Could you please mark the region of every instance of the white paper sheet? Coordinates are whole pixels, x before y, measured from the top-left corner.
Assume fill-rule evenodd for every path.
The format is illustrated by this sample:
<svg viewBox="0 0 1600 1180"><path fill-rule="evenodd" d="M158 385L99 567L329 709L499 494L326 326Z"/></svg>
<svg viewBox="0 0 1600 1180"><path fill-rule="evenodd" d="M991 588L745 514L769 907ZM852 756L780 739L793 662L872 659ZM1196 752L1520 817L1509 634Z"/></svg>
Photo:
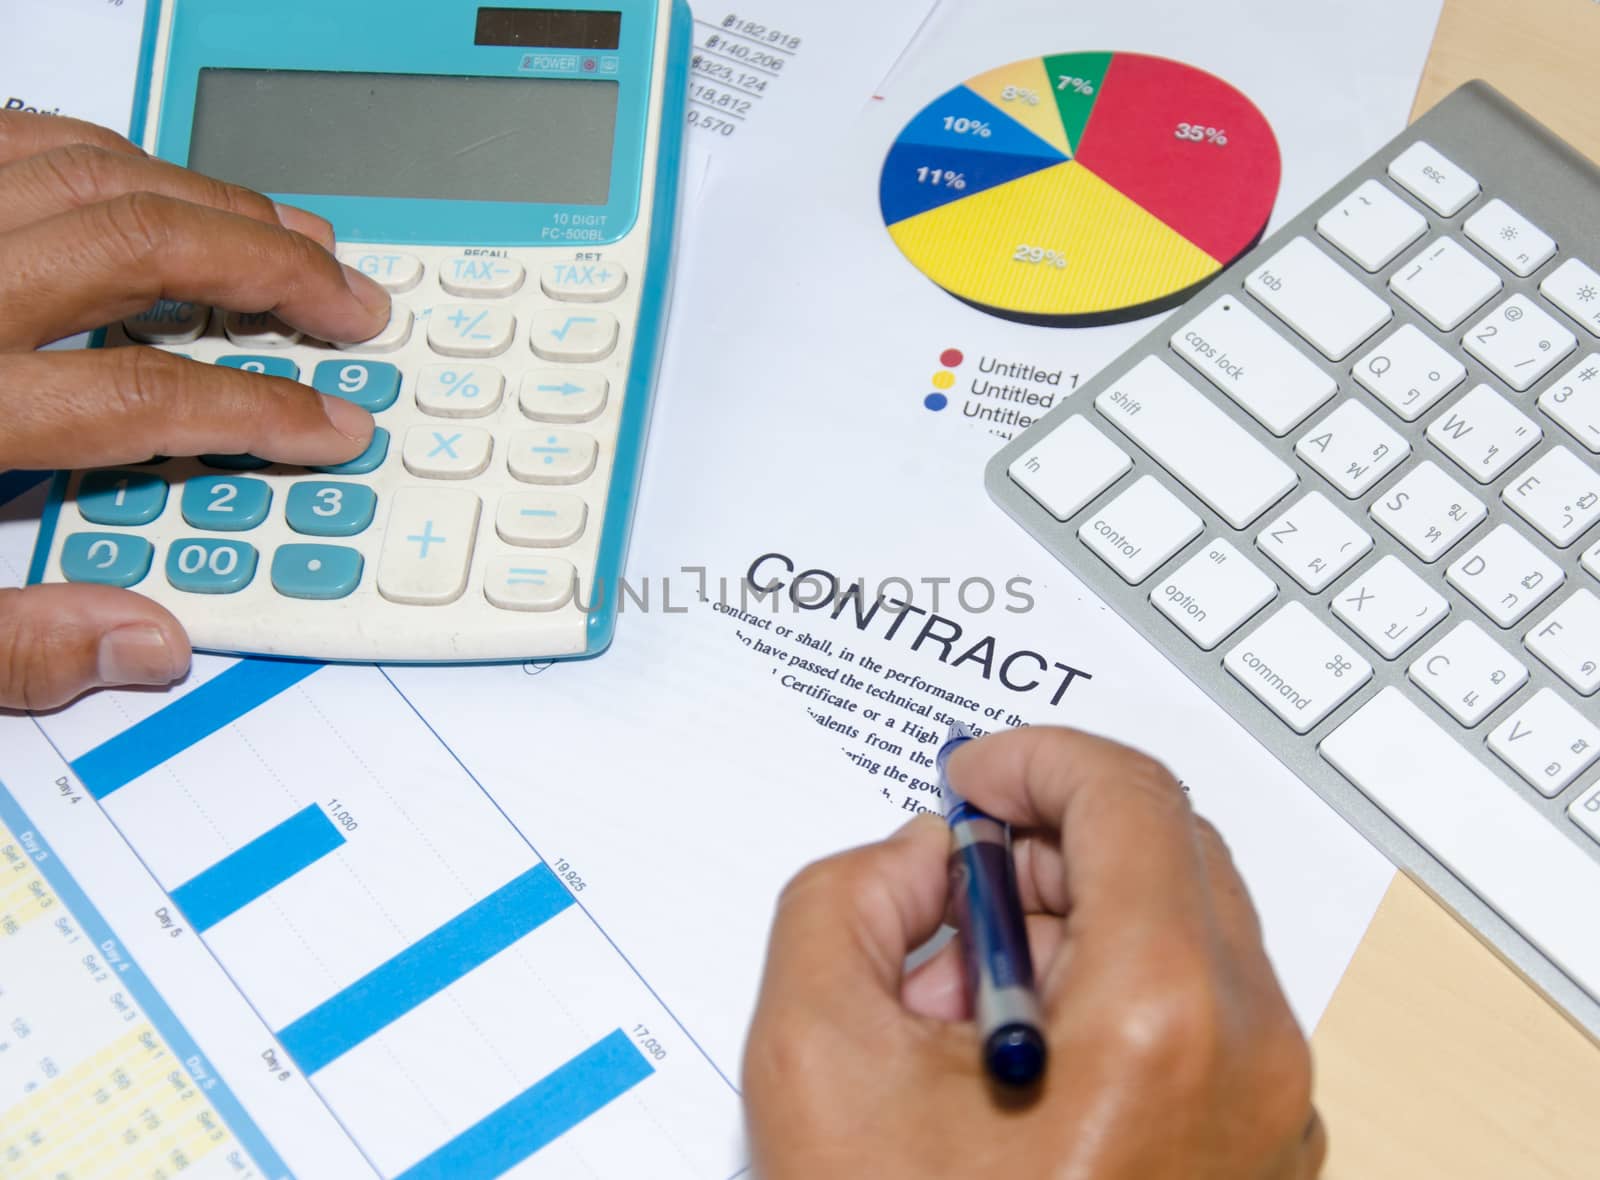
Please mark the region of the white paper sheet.
<svg viewBox="0 0 1600 1180"><path fill-rule="evenodd" d="M128 129L145 7L144 0L0 0L0 108L63 115L98 123L125 135Z"/></svg>

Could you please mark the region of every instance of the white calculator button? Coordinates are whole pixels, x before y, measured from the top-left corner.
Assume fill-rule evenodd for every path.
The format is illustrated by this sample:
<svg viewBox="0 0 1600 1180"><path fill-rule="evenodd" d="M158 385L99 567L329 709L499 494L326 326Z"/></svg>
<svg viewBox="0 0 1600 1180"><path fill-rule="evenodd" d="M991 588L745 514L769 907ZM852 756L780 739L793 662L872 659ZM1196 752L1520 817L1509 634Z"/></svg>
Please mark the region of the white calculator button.
<svg viewBox="0 0 1600 1180"><path fill-rule="evenodd" d="M558 610L572 600L576 587L576 569L569 561L530 555L496 559L490 564L485 581L485 595L493 605L504 610L542 612Z"/></svg>
<svg viewBox="0 0 1600 1180"><path fill-rule="evenodd" d="M1480 483L1490 483L1541 441L1544 432L1539 426L1486 384L1479 384L1432 422L1427 431L1428 439Z"/></svg>
<svg viewBox="0 0 1600 1180"><path fill-rule="evenodd" d="M1389 285L1392 290L1441 330L1451 331L1502 289L1503 284L1498 274L1470 253L1453 238L1446 236L1435 240L1407 262L1391 277Z"/></svg>
<svg viewBox="0 0 1600 1180"><path fill-rule="evenodd" d="M1478 182L1427 143L1418 141L1409 147L1388 166L1389 176L1436 212L1446 217L1452 217L1468 205L1481 191Z"/></svg>
<svg viewBox="0 0 1600 1180"><path fill-rule="evenodd" d="M378 587L383 597L397 603L416 605L446 605L460 598L466 587L481 509L477 495L461 489L407 489L395 492L379 562Z"/></svg>
<svg viewBox="0 0 1600 1180"><path fill-rule="evenodd" d="M1412 663L1408 671L1408 677L1462 725L1469 728L1476 726L1521 688L1528 679L1528 668L1511 656L1473 621L1462 621Z"/></svg>
<svg viewBox="0 0 1600 1180"><path fill-rule="evenodd" d="M1295 237L1246 280L1247 290L1328 358L1341 360L1393 318L1392 308L1305 237Z"/></svg>
<svg viewBox="0 0 1600 1180"><path fill-rule="evenodd" d="M518 291L525 281L526 271L521 263L506 258L483 255L457 255L445 259L439 266L440 285L451 294L468 298L497 298L506 297Z"/></svg>
<svg viewBox="0 0 1600 1180"><path fill-rule="evenodd" d="M1317 231L1369 272L1377 272L1427 231L1428 222L1424 216L1378 181L1368 179L1352 194L1322 217L1317 224Z"/></svg>
<svg viewBox="0 0 1600 1180"><path fill-rule="evenodd" d="M1447 569L1447 580L1503 628L1512 626L1559 588L1565 580L1565 572L1509 525L1499 525Z"/></svg>
<svg viewBox="0 0 1600 1180"><path fill-rule="evenodd" d="M486 365L447 365L426 366L419 371L416 396L418 408L429 416L457 419L469 419L485 417L495 412L503 402L505 379L500 370Z"/></svg>
<svg viewBox="0 0 1600 1180"><path fill-rule="evenodd" d="M1009 469L1009 476L1060 522L1070 519L1124 475L1132 466L1131 459L1083 416L1077 414L1044 435L1031 450L1017 459Z"/></svg>
<svg viewBox="0 0 1600 1180"><path fill-rule="evenodd" d="M414 427L407 434L403 449L403 464L411 474L420 478L450 480L470 479L482 473L489 465L493 450L493 437L488 431L452 425Z"/></svg>
<svg viewBox="0 0 1600 1180"><path fill-rule="evenodd" d="M1570 258L1541 282L1540 291L1544 296L1584 326L1590 333L1600 335L1600 274L1579 260Z"/></svg>
<svg viewBox="0 0 1600 1180"><path fill-rule="evenodd" d="M1576 337L1543 309L1520 293L1512 296L1467 332L1463 341L1465 349L1515 390L1524 392L1541 379L1576 347Z"/></svg>
<svg viewBox="0 0 1600 1180"><path fill-rule="evenodd" d="M1391 555L1383 557L1338 593L1333 602L1334 613L1346 623L1386 659L1394 659L1406 651L1450 613L1449 603L1409 568L1400 558Z"/></svg>
<svg viewBox="0 0 1600 1180"><path fill-rule="evenodd" d="M1497 197L1490 201L1464 223L1463 229L1468 237L1519 277L1529 276L1555 254L1558 245L1549 236Z"/></svg>
<svg viewBox="0 0 1600 1180"><path fill-rule="evenodd" d="M207 329L211 308L196 303L162 299L138 315L123 320L123 328L130 339L142 343L156 345L179 345L189 343L199 338Z"/></svg>
<svg viewBox="0 0 1600 1180"><path fill-rule="evenodd" d="M468 358L497 356L509 348L515 336L516 320L510 312L494 307L463 304L445 304L434 307L429 321L428 342L433 351L442 355Z"/></svg>
<svg viewBox="0 0 1600 1180"><path fill-rule="evenodd" d="M1570 546L1600 519L1600 472L1565 447L1552 449L1508 484L1502 492L1502 500L1559 548Z"/></svg>
<svg viewBox="0 0 1600 1180"><path fill-rule="evenodd" d="M1591 696L1600 690L1600 599L1588 589L1580 589L1544 619L1533 626L1524 639L1525 646L1581 695Z"/></svg>
<svg viewBox="0 0 1600 1180"><path fill-rule="evenodd" d="M1538 402L1539 408L1564 428L1590 452L1600 453L1600 353L1591 353L1544 392Z"/></svg>
<svg viewBox="0 0 1600 1180"><path fill-rule="evenodd" d="M1359 498L1410 455L1410 443L1359 402L1351 399L1342 403L1296 444L1296 453L1349 498Z"/></svg>
<svg viewBox="0 0 1600 1180"><path fill-rule="evenodd" d="M1370 551L1373 544L1372 538L1343 511L1336 507L1319 491L1308 494L1261 531L1256 540L1257 546L1280 567L1311 593L1320 593Z"/></svg>
<svg viewBox="0 0 1600 1180"><path fill-rule="evenodd" d="M1169 340L1170 346L1271 432L1281 438L1337 392L1337 382L1237 299L1224 295L1194 319L1179 327Z"/></svg>
<svg viewBox="0 0 1600 1180"><path fill-rule="evenodd" d="M293 346L301 340L301 333L285 324L276 316L267 312L247 313L229 311L224 315L224 326L227 337L235 345L252 348L281 348Z"/></svg>
<svg viewBox="0 0 1600 1180"><path fill-rule="evenodd" d="M1464 363L1430 339L1416 325L1406 324L1363 357L1354 368L1355 379L1405 421L1414 421L1463 381L1467 372Z"/></svg>
<svg viewBox="0 0 1600 1180"><path fill-rule="evenodd" d="M625 290L628 278L624 268L614 263L606 262L559 262L548 264L541 273L541 288L548 298L571 302L605 302L616 298Z"/></svg>
<svg viewBox="0 0 1600 1180"><path fill-rule="evenodd" d="M564 423L587 422L599 416L606 407L610 388L608 379L598 374L583 370L540 370L527 374L523 379L520 396L520 407L523 414L532 420Z"/></svg>
<svg viewBox="0 0 1600 1180"><path fill-rule="evenodd" d="M606 359L615 350L621 330L616 316L606 312L557 308L538 312L534 315L530 336L530 344L534 353L543 359L555 363L588 363Z"/></svg>
<svg viewBox="0 0 1600 1180"><path fill-rule="evenodd" d="M1488 515L1485 505L1431 461L1423 461L1413 468L1371 506L1370 515L1423 561L1429 563L1436 561L1480 523Z"/></svg>
<svg viewBox="0 0 1600 1180"><path fill-rule="evenodd" d="M1226 655L1224 664L1228 671L1298 734L1305 734L1371 679L1372 666L1297 600L1286 604Z"/></svg>
<svg viewBox="0 0 1600 1180"><path fill-rule="evenodd" d="M335 344L340 350L379 353L397 351L409 341L414 323L414 315L410 307L392 306L389 320L385 327L377 336L365 341Z"/></svg>
<svg viewBox="0 0 1600 1180"><path fill-rule="evenodd" d="M508 463L512 475L521 482L548 485L567 485L581 482L593 472L598 459L598 444L593 437L579 432L554 428L518 432L511 440Z"/></svg>
<svg viewBox="0 0 1600 1180"><path fill-rule="evenodd" d="M1490 735L1488 743L1491 749L1537 791L1549 799L1559 794L1600 756L1600 729L1587 720L1553 690L1546 688L1538 691Z"/></svg>
<svg viewBox="0 0 1600 1180"><path fill-rule="evenodd" d="M339 249L338 256L342 262L377 282L392 294L403 293L416 287L422 279L424 268L420 259L410 254L371 248L347 247Z"/></svg>
<svg viewBox="0 0 1600 1180"><path fill-rule="evenodd" d="M1145 475L1108 503L1078 530L1079 538L1129 584L1139 584L1201 532L1202 520L1186 507L1154 477Z"/></svg>
<svg viewBox="0 0 1600 1180"><path fill-rule="evenodd" d="M558 494L521 493L502 496L497 509L497 532L501 539L511 545L532 548L562 548L577 542L583 534L587 520L587 506L583 500L573 496Z"/></svg>
<svg viewBox="0 0 1600 1180"><path fill-rule="evenodd" d="M1203 650L1213 649L1278 595L1278 586L1224 539L1214 538L1153 591L1149 600Z"/></svg>

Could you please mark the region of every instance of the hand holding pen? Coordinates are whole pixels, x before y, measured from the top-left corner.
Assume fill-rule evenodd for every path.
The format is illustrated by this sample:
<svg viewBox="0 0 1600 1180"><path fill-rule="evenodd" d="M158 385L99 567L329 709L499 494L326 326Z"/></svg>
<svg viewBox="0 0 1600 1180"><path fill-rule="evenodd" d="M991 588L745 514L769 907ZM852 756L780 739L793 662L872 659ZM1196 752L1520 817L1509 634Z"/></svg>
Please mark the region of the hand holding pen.
<svg viewBox="0 0 1600 1180"><path fill-rule="evenodd" d="M1163 766L1112 743L1063 730L1023 730L968 743L948 756L949 780L960 795L1011 828L1018 895L1025 913L1049 1068L1037 1085L1021 1091L994 1083L986 1069L960 944L951 944L909 977L904 957L934 934L946 915L951 834L943 820L924 815L887 841L814 864L797 878L780 901L761 999L745 1058L745 1089L758 1175L763 1180L826 1177L1068 1177L1104 1180L1308 1180L1319 1172L1327 1145L1310 1104L1310 1054L1265 955L1256 915L1226 848Z"/></svg>

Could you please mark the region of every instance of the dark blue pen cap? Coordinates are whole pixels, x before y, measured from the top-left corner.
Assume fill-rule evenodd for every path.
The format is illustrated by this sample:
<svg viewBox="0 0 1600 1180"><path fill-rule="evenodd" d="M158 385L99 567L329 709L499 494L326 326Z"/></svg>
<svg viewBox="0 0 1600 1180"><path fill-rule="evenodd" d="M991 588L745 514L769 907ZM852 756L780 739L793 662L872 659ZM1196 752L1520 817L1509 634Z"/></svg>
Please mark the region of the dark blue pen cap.
<svg viewBox="0 0 1600 1180"><path fill-rule="evenodd" d="M1043 1074L1047 1055L1046 1045L1039 1030L1027 1024L1010 1024L1001 1027L988 1037L984 1046L984 1062L989 1075L996 1081L1007 1086L1024 1087L1034 1084Z"/></svg>

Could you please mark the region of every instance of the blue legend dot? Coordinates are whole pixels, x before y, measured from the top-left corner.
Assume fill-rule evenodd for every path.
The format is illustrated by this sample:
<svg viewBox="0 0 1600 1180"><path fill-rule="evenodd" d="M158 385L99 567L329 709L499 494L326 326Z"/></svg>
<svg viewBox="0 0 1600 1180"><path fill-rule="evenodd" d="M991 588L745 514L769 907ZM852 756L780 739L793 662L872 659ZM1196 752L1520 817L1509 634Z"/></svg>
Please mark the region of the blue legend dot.
<svg viewBox="0 0 1600 1180"><path fill-rule="evenodd" d="M931 411L937 412L945 410L949 403L948 398L944 393L930 393L926 398L924 403L927 409Z"/></svg>

